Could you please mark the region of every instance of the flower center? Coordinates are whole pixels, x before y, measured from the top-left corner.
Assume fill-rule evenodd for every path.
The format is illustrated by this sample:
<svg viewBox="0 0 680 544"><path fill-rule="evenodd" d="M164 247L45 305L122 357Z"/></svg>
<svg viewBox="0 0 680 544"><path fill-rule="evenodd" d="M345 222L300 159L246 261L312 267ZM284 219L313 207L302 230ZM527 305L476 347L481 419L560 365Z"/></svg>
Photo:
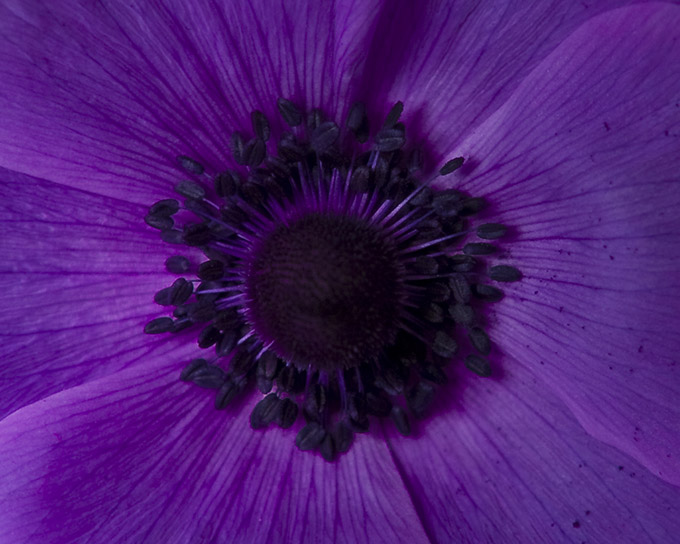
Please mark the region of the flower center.
<svg viewBox="0 0 680 544"><path fill-rule="evenodd" d="M290 225L280 225L259 244L247 269L246 292L250 301L250 316L259 337L272 343L271 348L277 355L304 370L308 368L329 371L357 366L364 362L377 361L379 354L395 339L399 306L394 294L398 292L398 274L393 251L375 228L353 218L314 213L303 217Z"/></svg>
<svg viewBox="0 0 680 544"><path fill-rule="evenodd" d="M349 449L356 433L368 431L373 418L390 418L400 433L410 435L412 420L428 417L436 389L447 385L447 367L457 359L478 376L489 376L492 346L485 329L484 305L501 300L503 293L494 283L519 280L521 272L506 264L492 266L487 262L499 248L494 241L503 237L507 228L497 223L471 224L485 202L453 189L433 190L439 179L460 169L463 158L450 159L431 180L421 179L421 152L405 152L406 128L399 120L403 106L397 102L372 138L363 104L353 104L342 128L315 109L306 115L291 102L280 98L277 105L281 116L290 128L273 141L270 123L260 111L251 113L253 137L247 141L237 132L229 142L237 169L214 171L186 155L178 157L179 166L189 176L174 187L184 200L166 199L152 205L144 221L161 232L161 239L178 247L189 246L192 257L173 255L165 262L168 271L181 277L155 295L155 302L172 309L172 315L155 318L144 327L147 334L197 332L198 348L210 351L192 360L179 375L182 380L213 391L216 409L225 409L236 398L256 388L262 396L250 415L251 428L260 429L274 424L287 429L303 416L295 441L300 450L315 450L329 461ZM196 260L196 249L203 253L205 260Z"/></svg>

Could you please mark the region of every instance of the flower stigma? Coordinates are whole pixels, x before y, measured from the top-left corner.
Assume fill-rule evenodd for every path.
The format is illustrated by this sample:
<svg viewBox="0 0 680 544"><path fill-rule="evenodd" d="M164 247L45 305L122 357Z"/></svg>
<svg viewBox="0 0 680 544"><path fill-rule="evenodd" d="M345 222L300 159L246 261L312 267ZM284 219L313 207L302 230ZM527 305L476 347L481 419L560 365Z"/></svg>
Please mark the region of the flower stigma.
<svg viewBox="0 0 680 544"><path fill-rule="evenodd" d="M174 255L166 260L166 270L181 277L155 295L155 302L172 309L172 315L155 318L144 327L147 334L177 333L191 327L198 332L198 346L212 353L190 361L180 374L181 380L215 391L215 408L224 409L252 387L263 395L250 414L251 428L292 427L299 418L305 420L294 439L299 449L317 451L328 461L349 450L356 434L370 430L371 418L389 418L402 435L411 435L413 420L429 417L435 392L448 381L446 367L457 357L475 375L491 376L491 344L479 309L504 297L498 283L520 280L520 270L504 264L491 266L487 260L499 250L495 242L507 234L506 226L496 223L471 224L471 220L484 206L484 200L454 189L434 190L432 182L461 168L463 157L448 160L433 179L421 180L422 154L418 149L406 150L406 128L399 120L404 106L398 101L371 139L365 105L354 103L342 128L315 109L305 113L288 99L278 99L278 111L289 128L273 143L270 123L259 110L251 114L253 136L247 141L236 132L229 143L238 168L210 174L201 163L187 156L178 157L179 166L189 178L174 187L183 200L165 199L153 204L144 220L170 244L188 246L188 256Z"/></svg>

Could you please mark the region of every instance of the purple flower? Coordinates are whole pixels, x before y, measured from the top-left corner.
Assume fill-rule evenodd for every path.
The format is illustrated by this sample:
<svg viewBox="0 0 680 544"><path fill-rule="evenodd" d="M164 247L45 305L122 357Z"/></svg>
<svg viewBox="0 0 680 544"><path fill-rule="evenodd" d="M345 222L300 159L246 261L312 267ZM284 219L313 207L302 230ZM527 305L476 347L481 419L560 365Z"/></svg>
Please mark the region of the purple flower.
<svg viewBox="0 0 680 544"><path fill-rule="evenodd" d="M579 2L379 2L210 2L201 7L168 0L164 2L69 3L7 2L0 8L0 185L3 311L0 415L0 542L533 542L672 542L680 532L680 472L679 269L680 7L673 3ZM452 364L452 381L437 397L435 411L407 438L380 420L334 463L298 450L286 429L251 430L248 417L261 395L254 391L225 411L215 411L208 393L177 380L181 367L201 352L186 335L143 335L144 324L160 314L152 295L172 281L163 266L172 249L142 222L150 203L176 196L177 155L191 156L214 171L236 166L227 148L233 131L249 132L251 111L262 110L278 138L285 128L275 102L282 96L341 123L353 102L364 101L374 127L400 99L410 146L423 148L431 172L452 157L465 156L465 167L436 183L487 199L487 219L512 227L507 261L521 269L524 279L505 288L505 298L486 316L497 353L497 373L484 380Z"/></svg>

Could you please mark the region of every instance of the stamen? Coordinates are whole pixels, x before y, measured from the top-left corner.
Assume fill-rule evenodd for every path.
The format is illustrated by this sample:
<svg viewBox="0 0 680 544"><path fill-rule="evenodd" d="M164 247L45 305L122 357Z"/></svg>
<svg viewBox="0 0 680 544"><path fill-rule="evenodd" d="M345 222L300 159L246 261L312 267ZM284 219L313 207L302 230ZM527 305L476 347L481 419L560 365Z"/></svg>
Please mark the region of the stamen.
<svg viewBox="0 0 680 544"><path fill-rule="evenodd" d="M517 269L511 266L505 265L499 265L489 268L489 276L492 280L500 282L513 282L518 281L522 278L521 272Z"/></svg>

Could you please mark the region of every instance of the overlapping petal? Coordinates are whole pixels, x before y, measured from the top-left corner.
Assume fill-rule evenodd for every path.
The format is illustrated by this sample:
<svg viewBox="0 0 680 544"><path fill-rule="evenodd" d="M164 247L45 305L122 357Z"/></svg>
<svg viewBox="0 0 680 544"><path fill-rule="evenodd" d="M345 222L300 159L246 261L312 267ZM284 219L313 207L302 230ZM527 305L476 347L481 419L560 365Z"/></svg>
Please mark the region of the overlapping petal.
<svg viewBox="0 0 680 544"><path fill-rule="evenodd" d="M507 258L522 269L526 279L509 289L506 301L498 306L496 338L503 356L509 355L549 386L570 406L585 428L595 436L626 451L667 481L680 482L680 408L676 400L680 391L680 369L676 364L680 340L680 268L675 257L680 251L680 189L678 143L680 136L680 85L676 76L680 67L680 45L674 35L680 24L680 7L657 5L622 9L593 19L568 39L525 80L508 102L462 143L458 151L470 158L471 167L457 181L473 193L487 195L493 204L493 216L517 229Z"/></svg>
<svg viewBox="0 0 680 544"><path fill-rule="evenodd" d="M0 334L3 356L0 371L0 417L50 394L155 357L167 357L170 352L177 365L197 349L190 339L153 338L143 334L144 324L160 313L160 307L153 303L153 294L173 280L164 270L163 264L170 251L159 242L157 233L143 224L144 208L119 200L92 194L2 169L0 173L0 244L0 288L4 308L0 315Z"/></svg>
<svg viewBox="0 0 680 544"><path fill-rule="evenodd" d="M0 494L4 521L0 525L0 541L21 544L44 540L52 542L161 542L183 544L187 542L236 543L269 542L428 542L385 443L378 437L365 437L337 464L328 463L319 457L299 454L289 432L275 429L254 433L247 422L252 403L219 413L211 406L212 392L201 392L178 381L171 365L157 360L55 395L15 413L0 423Z"/></svg>

